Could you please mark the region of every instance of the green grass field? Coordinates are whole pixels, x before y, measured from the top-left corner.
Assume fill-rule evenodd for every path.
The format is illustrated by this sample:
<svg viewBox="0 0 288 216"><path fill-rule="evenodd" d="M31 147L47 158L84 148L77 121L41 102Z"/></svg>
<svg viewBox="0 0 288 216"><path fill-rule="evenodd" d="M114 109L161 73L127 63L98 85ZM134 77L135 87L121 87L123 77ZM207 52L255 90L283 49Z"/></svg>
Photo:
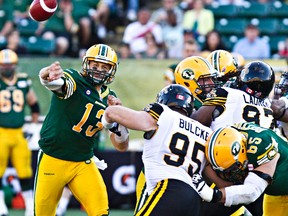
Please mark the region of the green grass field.
<svg viewBox="0 0 288 216"><path fill-rule="evenodd" d="M119 210L113 209L111 210L110 211L110 216L132 216L133 214L133 210ZM84 211L77 209L68 209L67 214L66 212L65 216L87 216L87 215ZM9 209L9 215L14 216L23 216L24 214L24 210L15 210Z"/></svg>

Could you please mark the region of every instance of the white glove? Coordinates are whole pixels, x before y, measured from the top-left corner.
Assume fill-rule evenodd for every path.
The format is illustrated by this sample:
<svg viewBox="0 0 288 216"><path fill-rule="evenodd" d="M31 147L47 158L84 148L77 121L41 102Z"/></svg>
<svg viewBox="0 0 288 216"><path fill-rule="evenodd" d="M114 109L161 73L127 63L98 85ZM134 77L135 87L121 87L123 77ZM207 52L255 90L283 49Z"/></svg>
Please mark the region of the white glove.
<svg viewBox="0 0 288 216"><path fill-rule="evenodd" d="M201 174L197 173L195 173L192 177L192 184L193 184L195 189L203 200L207 202L218 202L222 197L222 192L220 191L216 188L213 189L209 187L203 178Z"/></svg>
<svg viewBox="0 0 288 216"><path fill-rule="evenodd" d="M103 160L99 160L94 154L93 158L94 162L99 169L104 170L108 167L107 163Z"/></svg>

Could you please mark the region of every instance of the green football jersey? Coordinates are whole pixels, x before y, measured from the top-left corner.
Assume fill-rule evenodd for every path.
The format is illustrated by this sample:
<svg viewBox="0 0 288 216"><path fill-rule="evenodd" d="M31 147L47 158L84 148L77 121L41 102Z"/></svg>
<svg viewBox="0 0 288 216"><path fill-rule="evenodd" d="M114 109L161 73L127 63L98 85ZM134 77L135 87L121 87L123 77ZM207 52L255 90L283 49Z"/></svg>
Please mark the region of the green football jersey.
<svg viewBox="0 0 288 216"><path fill-rule="evenodd" d="M31 85L31 81L25 73L16 74L17 79L14 85L9 85L0 79L0 127L9 128L19 128L23 126L24 122L24 110L26 103L26 96L29 90Z"/></svg>
<svg viewBox="0 0 288 216"><path fill-rule="evenodd" d="M78 72L72 69L68 69L64 71L66 89L65 93L61 95L54 93L51 100L49 111L44 121L40 134L39 146L40 146L44 153L60 159L72 161L84 161L89 159L94 155L93 150L95 143L96 135L103 127L101 123L101 118L107 105L108 95L116 96L115 93L106 86L103 86L101 90L101 94Z"/></svg>
<svg viewBox="0 0 288 216"><path fill-rule="evenodd" d="M268 162L274 158L277 152L281 154L277 164L276 170L273 177L273 183L266 188L265 193L269 195L288 195L288 184L286 183L288 178L288 144L287 140L278 135L273 131L259 126L252 123L242 123L235 125L235 128L247 137L247 156L249 161L248 166L249 170L252 170L257 167L264 163Z"/></svg>

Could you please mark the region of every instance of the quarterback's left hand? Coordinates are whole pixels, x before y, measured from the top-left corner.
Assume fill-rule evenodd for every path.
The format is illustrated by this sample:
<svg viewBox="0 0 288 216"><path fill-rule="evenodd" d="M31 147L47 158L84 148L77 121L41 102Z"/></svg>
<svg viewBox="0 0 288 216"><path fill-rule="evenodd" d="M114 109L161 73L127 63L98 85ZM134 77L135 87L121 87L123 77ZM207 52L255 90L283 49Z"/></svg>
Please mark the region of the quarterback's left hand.
<svg viewBox="0 0 288 216"><path fill-rule="evenodd" d="M108 97L107 104L108 102L108 106L118 105L122 105L122 103L120 99L115 97L116 96L110 95Z"/></svg>

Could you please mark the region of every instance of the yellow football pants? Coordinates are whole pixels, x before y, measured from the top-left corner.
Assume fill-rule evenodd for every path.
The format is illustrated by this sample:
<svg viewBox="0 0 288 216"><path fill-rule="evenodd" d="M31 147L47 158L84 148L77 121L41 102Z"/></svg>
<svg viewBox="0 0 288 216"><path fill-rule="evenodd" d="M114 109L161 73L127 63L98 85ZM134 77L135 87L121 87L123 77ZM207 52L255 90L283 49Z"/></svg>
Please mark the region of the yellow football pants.
<svg viewBox="0 0 288 216"><path fill-rule="evenodd" d="M31 178L33 173L32 174L31 157L31 152L29 149L28 143L23 134L22 128L15 129L9 128L0 128L0 177L2 177L8 165L9 159L10 158L12 165L16 169L18 177L21 179L26 178Z"/></svg>
<svg viewBox="0 0 288 216"><path fill-rule="evenodd" d="M36 216L55 216L56 212L56 208L61 196L64 187L67 185L75 197L81 204L84 208L89 216L93 216L108 215L108 197L106 187L103 179L97 167L92 159L88 162L75 162L62 160L46 155L40 150L38 158L38 165L36 174L34 187L35 193L34 204L35 202L35 212Z"/></svg>
<svg viewBox="0 0 288 216"><path fill-rule="evenodd" d="M263 216L271 216L275 215L280 216L287 216L288 214L288 196L272 196L264 194L263 205Z"/></svg>

